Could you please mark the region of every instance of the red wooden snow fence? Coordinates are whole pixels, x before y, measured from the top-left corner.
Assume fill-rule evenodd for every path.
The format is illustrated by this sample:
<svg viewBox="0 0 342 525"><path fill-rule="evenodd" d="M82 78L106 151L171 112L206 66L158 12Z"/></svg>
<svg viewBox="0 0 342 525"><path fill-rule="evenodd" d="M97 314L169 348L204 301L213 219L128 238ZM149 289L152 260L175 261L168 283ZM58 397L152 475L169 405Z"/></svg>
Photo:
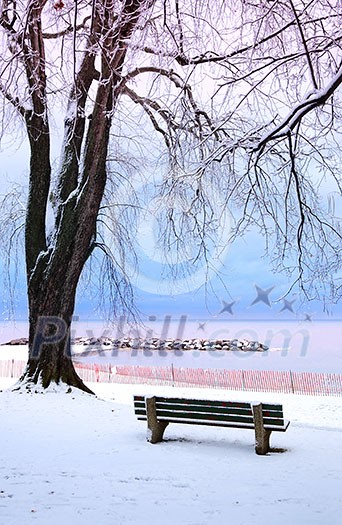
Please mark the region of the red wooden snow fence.
<svg viewBox="0 0 342 525"><path fill-rule="evenodd" d="M82 379L86 382L141 384L161 385L185 387L210 388L245 391L266 392L274 392L326 396L342 396L342 374L335 374L311 372L278 371L242 370L183 368L174 367L173 365L164 367L125 366L109 364L75 363L75 368ZM0 360L0 377L17 378L21 376L25 368L26 361L9 360Z"/></svg>

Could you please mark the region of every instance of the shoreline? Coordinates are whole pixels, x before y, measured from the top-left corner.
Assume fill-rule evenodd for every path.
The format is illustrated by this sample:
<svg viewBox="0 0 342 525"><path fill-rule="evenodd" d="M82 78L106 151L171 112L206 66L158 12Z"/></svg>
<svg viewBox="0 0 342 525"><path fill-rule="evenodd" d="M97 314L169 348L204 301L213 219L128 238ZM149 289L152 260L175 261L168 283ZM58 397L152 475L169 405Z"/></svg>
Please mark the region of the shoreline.
<svg viewBox="0 0 342 525"><path fill-rule="evenodd" d="M174 338L162 339L154 337L148 338L124 338L120 339L105 337L77 337L71 341L71 346L94 347L94 352L98 352L99 347L106 347L107 350L113 349L124 350L140 350L173 351L190 351L194 350L201 351L219 350L224 351L261 352L266 352L270 348L258 341L252 341L245 339L214 339L200 338L182 339ZM0 346L28 346L28 338L18 338L0 344ZM87 356L92 350L86 350Z"/></svg>

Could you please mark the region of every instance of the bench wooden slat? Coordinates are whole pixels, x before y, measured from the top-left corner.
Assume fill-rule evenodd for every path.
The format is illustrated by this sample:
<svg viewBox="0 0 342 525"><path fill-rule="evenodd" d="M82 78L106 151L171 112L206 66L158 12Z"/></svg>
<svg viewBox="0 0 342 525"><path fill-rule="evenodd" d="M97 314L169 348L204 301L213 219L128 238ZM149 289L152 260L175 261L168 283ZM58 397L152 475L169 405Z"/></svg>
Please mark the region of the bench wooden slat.
<svg viewBox="0 0 342 525"><path fill-rule="evenodd" d="M157 396L156 399L157 403L183 404L188 405L196 405L224 407L241 408L250 408L250 402L231 401L211 400L190 399L184 398L171 398L161 397ZM277 404L263 403L263 408L266 410L271 410L282 411L282 404ZM134 396L134 401L140 401L145 402L145 396Z"/></svg>

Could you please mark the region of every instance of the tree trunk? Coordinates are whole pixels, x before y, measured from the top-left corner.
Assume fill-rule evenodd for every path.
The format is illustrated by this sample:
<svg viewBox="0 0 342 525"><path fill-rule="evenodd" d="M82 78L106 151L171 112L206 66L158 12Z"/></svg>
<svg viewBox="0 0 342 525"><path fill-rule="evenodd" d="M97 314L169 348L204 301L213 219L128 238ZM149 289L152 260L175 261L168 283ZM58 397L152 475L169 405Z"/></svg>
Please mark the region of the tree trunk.
<svg viewBox="0 0 342 525"><path fill-rule="evenodd" d="M51 279L51 275L45 280L43 275L48 270L44 264L45 272L38 268L33 277L31 276L29 288L29 355L26 369L21 379L22 384L31 390L34 384L46 389L51 384L65 384L82 390L88 393L93 393L83 382L77 374L74 367L71 354L70 330L76 291L77 281L71 286L65 286L67 268L70 264L70 260L66 259L66 262L61 261L59 272Z"/></svg>

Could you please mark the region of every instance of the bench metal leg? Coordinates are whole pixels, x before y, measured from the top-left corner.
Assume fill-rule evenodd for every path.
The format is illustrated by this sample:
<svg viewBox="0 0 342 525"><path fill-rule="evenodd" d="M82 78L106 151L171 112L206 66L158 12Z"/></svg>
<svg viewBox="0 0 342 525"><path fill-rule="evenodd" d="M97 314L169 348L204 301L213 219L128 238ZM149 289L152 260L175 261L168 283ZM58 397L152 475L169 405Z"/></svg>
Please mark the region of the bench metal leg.
<svg viewBox="0 0 342 525"><path fill-rule="evenodd" d="M262 411L262 405L261 403L257 405L252 405L253 415L255 430L255 450L256 454L261 455L266 455L270 448L269 443L271 431L264 428Z"/></svg>
<svg viewBox="0 0 342 525"><path fill-rule="evenodd" d="M150 398L146 398L145 401L146 404L147 422L148 429L147 434L147 440L151 443L157 443L162 441L164 432L169 423L166 421L158 421L156 413L156 404L155 397Z"/></svg>

